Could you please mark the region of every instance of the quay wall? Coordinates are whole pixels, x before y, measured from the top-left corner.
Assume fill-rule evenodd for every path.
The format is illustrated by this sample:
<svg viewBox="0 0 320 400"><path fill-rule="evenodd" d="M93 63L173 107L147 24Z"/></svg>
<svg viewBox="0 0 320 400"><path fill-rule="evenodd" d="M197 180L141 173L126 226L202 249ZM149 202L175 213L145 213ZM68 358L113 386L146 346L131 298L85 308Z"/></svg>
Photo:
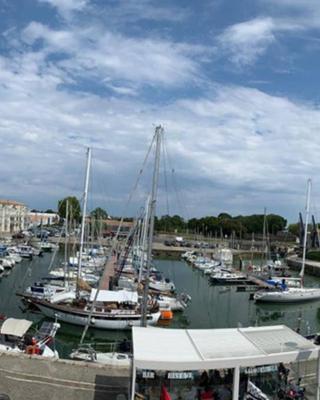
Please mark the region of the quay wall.
<svg viewBox="0 0 320 400"><path fill-rule="evenodd" d="M16 354L0 353L0 394L5 394L9 396L10 400L82 400L124 400L129 399L131 369L125 367L117 368L83 362L79 362L70 360L40 358L23 354Z"/></svg>
<svg viewBox="0 0 320 400"><path fill-rule="evenodd" d="M309 260L306 260L305 265L305 272L310 275L316 276L320 276L320 262L313 261ZM288 257L286 260L287 264L291 269L295 270L300 271L302 264L302 259L295 257Z"/></svg>

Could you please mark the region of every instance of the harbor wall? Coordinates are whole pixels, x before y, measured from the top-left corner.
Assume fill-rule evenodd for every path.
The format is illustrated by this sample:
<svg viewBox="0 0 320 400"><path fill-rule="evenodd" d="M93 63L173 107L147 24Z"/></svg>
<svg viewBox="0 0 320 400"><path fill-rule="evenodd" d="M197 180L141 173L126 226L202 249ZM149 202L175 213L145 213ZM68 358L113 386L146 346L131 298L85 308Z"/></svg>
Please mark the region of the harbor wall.
<svg viewBox="0 0 320 400"><path fill-rule="evenodd" d="M310 275L316 276L320 276L320 262L313 261L309 260L306 260L305 265L305 272ZM302 259L294 257L288 257L286 260L287 264L291 269L295 270L300 271L302 266Z"/></svg>
<svg viewBox="0 0 320 400"><path fill-rule="evenodd" d="M56 360L36 357L23 354L16 354L0 353L0 394L5 394L9 396L10 400L61 400L65 399L72 400L124 400L129 399L131 369L126 367L117 368L83 362L78 362L70 360Z"/></svg>

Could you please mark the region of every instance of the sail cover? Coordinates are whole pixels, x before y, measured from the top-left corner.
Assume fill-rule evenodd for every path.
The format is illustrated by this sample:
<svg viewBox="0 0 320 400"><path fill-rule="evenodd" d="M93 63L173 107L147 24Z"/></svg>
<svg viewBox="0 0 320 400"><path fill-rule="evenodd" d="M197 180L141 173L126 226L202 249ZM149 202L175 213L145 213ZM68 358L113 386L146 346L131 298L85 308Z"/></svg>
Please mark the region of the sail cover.
<svg viewBox="0 0 320 400"><path fill-rule="evenodd" d="M97 297L97 301L100 302L104 302L125 303L137 303L138 301L138 296L137 292L135 292L124 290L115 291L107 290L100 290ZM97 289L92 289L91 292L90 297L90 301L94 301L96 295Z"/></svg>
<svg viewBox="0 0 320 400"><path fill-rule="evenodd" d="M32 325L32 321L27 320L23 319L7 318L3 323L0 329L0 334L5 335L11 335L13 336L22 337Z"/></svg>

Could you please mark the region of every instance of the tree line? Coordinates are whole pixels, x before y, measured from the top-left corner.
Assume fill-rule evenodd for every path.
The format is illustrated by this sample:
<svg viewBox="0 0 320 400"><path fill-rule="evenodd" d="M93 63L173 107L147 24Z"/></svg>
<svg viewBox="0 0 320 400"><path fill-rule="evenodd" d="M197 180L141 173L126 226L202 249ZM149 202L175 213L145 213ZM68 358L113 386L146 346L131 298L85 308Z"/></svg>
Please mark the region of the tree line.
<svg viewBox="0 0 320 400"><path fill-rule="evenodd" d="M157 231L168 232L184 233L186 232L199 234L212 237L217 236L234 234L238 237L241 237L247 234L263 234L264 218L266 217L262 214L257 214L245 216L240 215L233 217L226 213L221 213L217 216L208 216L200 218L194 218L187 220L184 219L178 215L171 216L165 215L155 220L155 228ZM280 231L284 230L287 224L287 220L280 215L272 214L267 214L266 219L265 227L267 233L275 235Z"/></svg>
<svg viewBox="0 0 320 400"><path fill-rule="evenodd" d="M176 233L184 233L188 232L212 237L217 236L235 234L238 238L248 234L262 234L263 230L265 216L262 214L255 214L246 216L240 215L234 217L227 213L221 213L217 216L208 216L200 218L192 218L187 220L178 215L166 215L155 218L155 230L159 232ZM67 199L69 206L69 215L73 219L79 222L81 218L81 208L79 200L75 196L70 196L63 199L58 202L58 212L61 218L65 218L66 214ZM287 220L280 215L272 214L268 214L265 221L266 233L275 235L280 231L284 230L287 224ZM97 221L107 219L108 213L102 207L98 207L90 212L90 216ZM296 234L296 225L293 224L288 227L292 227L292 233ZM130 217L125 220L132 220Z"/></svg>

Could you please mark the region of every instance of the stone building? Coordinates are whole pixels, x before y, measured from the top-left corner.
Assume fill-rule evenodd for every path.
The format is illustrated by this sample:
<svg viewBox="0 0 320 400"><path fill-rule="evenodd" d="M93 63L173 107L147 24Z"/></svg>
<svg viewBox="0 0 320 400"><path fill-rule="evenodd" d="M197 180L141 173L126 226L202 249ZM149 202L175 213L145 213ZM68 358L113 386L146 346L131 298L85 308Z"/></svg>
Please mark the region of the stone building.
<svg viewBox="0 0 320 400"><path fill-rule="evenodd" d="M18 202L10 200L0 200L0 233L6 233L10 234L24 230L26 226L27 208L23 203Z"/></svg>

